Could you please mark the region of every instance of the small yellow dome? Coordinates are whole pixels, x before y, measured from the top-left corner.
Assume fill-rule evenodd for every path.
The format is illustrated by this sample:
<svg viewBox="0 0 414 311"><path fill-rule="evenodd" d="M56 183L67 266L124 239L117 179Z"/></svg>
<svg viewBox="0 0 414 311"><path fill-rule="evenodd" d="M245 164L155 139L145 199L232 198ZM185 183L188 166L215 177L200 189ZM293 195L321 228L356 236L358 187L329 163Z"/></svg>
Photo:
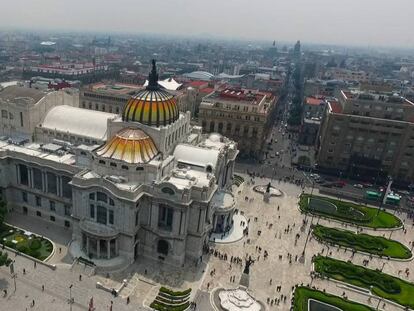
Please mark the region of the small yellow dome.
<svg viewBox="0 0 414 311"><path fill-rule="evenodd" d="M128 163L139 164L146 163L153 159L159 152L151 137L141 130L136 128L125 128L117 133L114 137L96 150L96 155L106 158L123 161Z"/></svg>

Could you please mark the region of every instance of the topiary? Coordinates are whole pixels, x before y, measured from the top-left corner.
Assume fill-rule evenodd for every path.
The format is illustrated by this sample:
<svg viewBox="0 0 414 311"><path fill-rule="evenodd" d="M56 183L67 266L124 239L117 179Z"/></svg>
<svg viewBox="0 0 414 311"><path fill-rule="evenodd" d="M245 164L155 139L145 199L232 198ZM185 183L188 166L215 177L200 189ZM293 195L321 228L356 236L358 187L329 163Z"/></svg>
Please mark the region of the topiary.
<svg viewBox="0 0 414 311"><path fill-rule="evenodd" d="M41 246L41 242L40 239L36 239L38 238L30 240L29 239L29 243L28 244L30 249L32 250L36 250L40 249L42 245Z"/></svg>

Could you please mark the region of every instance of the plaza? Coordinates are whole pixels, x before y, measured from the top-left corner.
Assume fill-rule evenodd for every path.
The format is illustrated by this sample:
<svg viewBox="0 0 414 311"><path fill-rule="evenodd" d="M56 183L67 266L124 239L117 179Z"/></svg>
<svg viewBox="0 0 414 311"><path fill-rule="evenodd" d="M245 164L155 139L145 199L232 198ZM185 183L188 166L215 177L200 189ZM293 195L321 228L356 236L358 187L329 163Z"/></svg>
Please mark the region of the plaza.
<svg viewBox="0 0 414 311"><path fill-rule="evenodd" d="M5 305L16 310L25 310L34 298L36 304L29 310L55 310L60 307L68 309L69 287L73 283L72 292L75 302L72 306L74 310L86 310L91 296L98 310L107 310L113 301L113 310L149 310L149 306L157 295L160 286L181 290L192 289L190 300L196 303L196 310L216 310L211 303L211 293L220 288L229 290L238 288L245 264L245 257L250 255L254 262L250 268L248 293L265 306L266 310L289 310L294 286L299 285L309 285L327 293L347 298L375 309L378 305L380 310L405 310L402 306L369 295L369 291L358 290L343 283L312 277L312 257L317 254L328 255L333 258L345 261L351 260L353 264L362 265L368 260L366 267L370 269L379 269L386 273L414 283L413 275L403 272L414 268L411 260L389 260L358 253L352 255L352 251L320 243L308 234L311 223L342 229L353 230L353 225L301 214L298 203L302 188L290 183L274 181L264 178L254 178L254 184L250 184L248 175L241 174L245 181L235 196L237 215L243 215L248 223L248 235L230 243L210 242L208 254L204 254L200 263L186 262L183 268L147 260L139 260L125 270L108 273L95 273L81 264L73 264L66 252L71 237L67 230L51 225L45 226L41 223L33 223L19 215L11 214L6 221L13 224L49 238L53 241L57 250L48 262L57 266L55 270L39 264L34 269L32 260L11 254L11 258L16 260L15 266L17 290L13 292L13 281L7 268L0 268L1 277L0 290L7 288L8 294L2 301ZM396 216L402 220L404 228L377 230L359 227L362 233L394 239L412 249L413 232L412 219L408 219L406 215L396 212ZM254 185L267 185L270 180L275 188L283 192L283 196L270 198L268 203L263 202L263 195L253 190ZM97 282L108 288L120 289L116 298L108 291L97 288ZM314 189L314 194L318 196L318 191ZM311 190L305 187L306 193ZM307 222L303 227L305 217ZM27 273L22 273L24 267ZM45 284L45 290L40 289Z"/></svg>

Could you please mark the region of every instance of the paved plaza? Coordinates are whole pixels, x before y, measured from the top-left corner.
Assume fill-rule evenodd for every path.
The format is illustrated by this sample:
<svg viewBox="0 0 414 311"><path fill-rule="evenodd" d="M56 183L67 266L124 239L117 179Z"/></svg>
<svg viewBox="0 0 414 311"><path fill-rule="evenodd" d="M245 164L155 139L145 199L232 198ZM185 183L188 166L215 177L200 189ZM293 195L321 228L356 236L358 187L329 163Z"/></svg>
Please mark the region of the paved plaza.
<svg viewBox="0 0 414 311"><path fill-rule="evenodd" d="M249 235L230 243L210 243L211 255L205 255L201 263L188 262L184 268L174 268L170 266L140 259L126 270L104 275L96 275L79 265L72 266L66 247L70 241L69 231L38 221L34 222L26 216L14 214L10 215L7 222L50 238L56 244L55 253L48 262L57 265L55 270L40 264L34 268L33 260L10 254L15 263L17 291L14 287L8 268L4 267L0 268L0 290L7 289L7 296L0 298L1 310L69 310L68 298L71 294L74 299L73 310L86 310L91 296L98 310L109 310L112 301L112 310L146 310L157 294L160 285L178 289L193 288L191 297L197 304L197 310L207 311L212 309L209 293L216 288L237 288L242 274L245 256L251 256L254 262L250 269L250 293L257 299L264 303L268 310L289 310L293 286L300 284L310 284L333 294L341 296L344 292L349 299L376 307L379 301L376 297L369 300L367 296L331 281L310 278L312 268L311 259L314 254L332 252L332 257L343 260L349 260L358 265L370 257L358 253L351 257L351 252L336 248L328 248L310 237L306 247L304 261L301 257L311 222L345 229L343 224L308 216L306 227L301 227L305 216L300 213L297 204L302 189L294 184L273 181L271 185L283 192L282 197L271 197L269 203L263 202L263 195L252 190L254 185L267 185L269 179L255 178L255 184L248 184L248 176L243 176L246 181L237 197L238 216L244 216L248 224ZM414 265L412 261L397 261L374 258L369 260L368 268L381 270L414 283L414 275L398 274L399 270L409 269L414 272ZM389 231L362 229L366 233L393 238L408 246L414 238L412 220L407 220L405 214L396 214L404 221L406 232L402 229ZM125 278L128 284L119 292L118 297L114 297L108 292L96 287L97 281L109 288L119 288ZM380 301L379 310L403 310L404 308ZM232 263L232 257L242 259L242 263ZM279 299L279 303L267 304L268 301ZM126 304L128 296L131 302ZM347 229L354 228L348 224ZM69 286L73 285L70 293ZM35 305L31 306L34 299Z"/></svg>

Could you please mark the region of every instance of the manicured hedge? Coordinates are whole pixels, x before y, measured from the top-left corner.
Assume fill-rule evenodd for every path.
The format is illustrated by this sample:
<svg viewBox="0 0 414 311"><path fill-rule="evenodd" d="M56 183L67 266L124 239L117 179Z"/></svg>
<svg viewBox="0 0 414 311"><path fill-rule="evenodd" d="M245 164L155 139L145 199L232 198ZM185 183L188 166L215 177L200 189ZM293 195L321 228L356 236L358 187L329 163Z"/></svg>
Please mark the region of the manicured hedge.
<svg viewBox="0 0 414 311"><path fill-rule="evenodd" d="M401 259L409 259L412 255L411 251L404 245L394 240L387 239L381 236L374 236L363 233L359 234L351 231L325 227L321 225L317 225L313 227L313 233L316 238L325 242L349 248L352 248L356 250L373 254L380 256L384 256Z"/></svg>
<svg viewBox="0 0 414 311"><path fill-rule="evenodd" d="M152 303L151 303L150 307L156 310L161 311L183 311L187 309L189 307L190 303L188 302L182 305L171 307L173 306L168 306L156 301Z"/></svg>
<svg viewBox="0 0 414 311"><path fill-rule="evenodd" d="M302 194L299 201L299 206L302 211L307 213L310 212L314 214L358 225L374 228L396 228L401 226L402 224L401 220L397 217L387 212L380 210L379 213L377 208L372 208L346 201L344 201L322 196L312 195L312 197L308 194ZM331 207L336 205L336 209Z"/></svg>
<svg viewBox="0 0 414 311"><path fill-rule="evenodd" d="M165 287L161 287L159 291L170 295L173 296L186 296L190 294L191 292L191 288L188 289L183 291L174 291Z"/></svg>
<svg viewBox="0 0 414 311"><path fill-rule="evenodd" d="M315 271L323 276L331 278L348 283L353 285L371 290L372 293L380 297L391 300L403 306L414 308L414 284L405 281L396 277L383 273L378 270L373 270L347 262L320 256L318 256L313 258Z"/></svg>
<svg viewBox="0 0 414 311"><path fill-rule="evenodd" d="M188 301L191 293L191 288L184 291L174 291L170 289L165 287L161 287L158 294L153 303L151 303L150 307L156 310L163 311L181 311L186 310L189 306L190 302Z"/></svg>
<svg viewBox="0 0 414 311"><path fill-rule="evenodd" d="M309 299L311 299L325 303L347 311L373 311L374 309L368 306L357 303L352 301L346 300L338 296L336 296L306 287L299 287L295 289L294 296L293 311L308 311L308 303Z"/></svg>

